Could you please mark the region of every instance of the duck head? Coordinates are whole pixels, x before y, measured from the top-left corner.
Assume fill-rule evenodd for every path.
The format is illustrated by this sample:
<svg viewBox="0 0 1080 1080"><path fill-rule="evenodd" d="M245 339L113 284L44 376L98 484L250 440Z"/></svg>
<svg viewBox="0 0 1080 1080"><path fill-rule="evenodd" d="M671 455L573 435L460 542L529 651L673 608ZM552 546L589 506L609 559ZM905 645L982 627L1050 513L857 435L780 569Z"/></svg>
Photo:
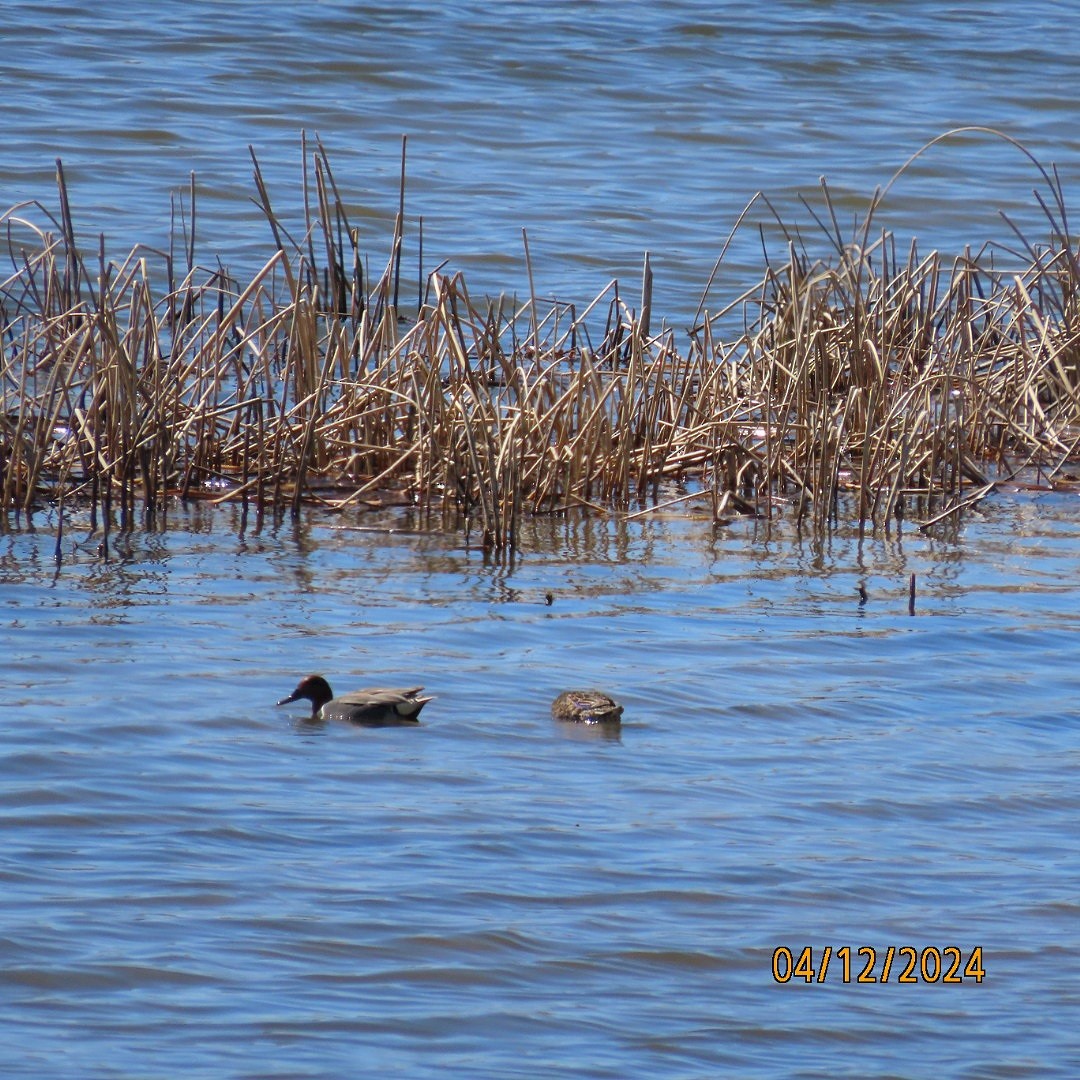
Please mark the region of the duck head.
<svg viewBox="0 0 1080 1080"><path fill-rule="evenodd" d="M310 701L312 705L312 715L316 716L323 705L333 699L333 693L326 679L319 675L310 675L302 679L290 695L277 702L278 706L304 699Z"/></svg>

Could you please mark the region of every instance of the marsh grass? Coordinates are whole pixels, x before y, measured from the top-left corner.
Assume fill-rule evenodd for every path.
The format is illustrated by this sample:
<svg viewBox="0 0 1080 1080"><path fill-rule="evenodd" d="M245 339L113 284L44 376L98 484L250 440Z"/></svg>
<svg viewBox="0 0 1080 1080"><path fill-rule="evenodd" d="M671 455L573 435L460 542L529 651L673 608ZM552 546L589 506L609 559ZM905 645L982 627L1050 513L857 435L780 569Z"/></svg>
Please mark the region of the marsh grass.
<svg viewBox="0 0 1080 1080"><path fill-rule="evenodd" d="M1080 273L1058 177L1035 162L1048 239L1031 243L1005 220L1009 243L949 257L906 244L874 223L888 188L874 195L863 218L846 234L824 182L809 241L757 196L735 227L749 228L750 209L764 209L762 278L711 314L702 308L683 342L666 326L654 332L648 255L636 311L613 281L584 309L530 295L521 301L472 297L462 275L437 268L415 284L420 303L403 306L404 146L398 212L382 272L371 274L321 144L304 149L304 234L289 235L253 156L256 193L274 243L266 264L244 283L194 262L195 190L192 184L170 253L136 249L119 265L78 245L60 164L57 214L36 203L3 214L10 265L0 290L4 348L0 371L0 528L47 503L89 505L105 531L163 513L170 499L236 500L255 515L297 513L306 502L327 508L412 505L427 527L461 529L489 550L513 549L522 515L584 510L639 515L679 503L723 523L736 515L787 516L818 533L850 520L861 529L886 530L905 512L927 527L984 497L1001 480L1034 475L1055 483L1080 446Z"/></svg>

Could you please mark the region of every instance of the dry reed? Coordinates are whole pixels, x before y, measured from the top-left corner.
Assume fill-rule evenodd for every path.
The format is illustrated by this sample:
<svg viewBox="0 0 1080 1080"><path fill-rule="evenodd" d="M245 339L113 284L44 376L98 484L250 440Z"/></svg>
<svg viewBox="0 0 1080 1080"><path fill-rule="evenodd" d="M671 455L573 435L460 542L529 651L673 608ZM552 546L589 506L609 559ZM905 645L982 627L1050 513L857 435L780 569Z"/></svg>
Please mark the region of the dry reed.
<svg viewBox="0 0 1080 1080"><path fill-rule="evenodd" d="M699 499L717 521L742 513L790 516L818 532L850 519L862 529L885 529L905 511L931 524L985 496L1000 481L1034 469L1056 478L1080 447L1080 271L1057 175L1040 168L1049 241L1037 246L1021 236L1003 254L1016 268L999 270L991 248L948 259L873 228L880 192L851 237L842 236L826 185L817 221L829 256L814 258L791 230L782 259L767 261L761 280L710 316L702 309L682 352L668 328L652 333L651 266L646 255L640 313L629 309L614 281L583 311L530 294L523 303L473 299L461 274L433 272L418 284L423 303L405 319L400 303L404 221L404 143L399 207L385 269L372 283L321 144L305 154L305 235L295 241L277 217L256 160L254 182L276 246L266 264L242 286L222 271L201 271L194 262L194 184L176 255L136 250L120 265L84 255L76 240L62 169L58 168L59 216L34 203L49 227L30 226L23 205L3 214L12 266L0 288L4 350L0 368L0 527L48 502L89 505L123 530L162 511L170 498L238 500L258 514L397 502L414 506L430 526L462 528L493 550L514 548L521 516L586 508L638 514L677 502ZM168 288L158 296L150 274L153 261L165 261Z"/></svg>

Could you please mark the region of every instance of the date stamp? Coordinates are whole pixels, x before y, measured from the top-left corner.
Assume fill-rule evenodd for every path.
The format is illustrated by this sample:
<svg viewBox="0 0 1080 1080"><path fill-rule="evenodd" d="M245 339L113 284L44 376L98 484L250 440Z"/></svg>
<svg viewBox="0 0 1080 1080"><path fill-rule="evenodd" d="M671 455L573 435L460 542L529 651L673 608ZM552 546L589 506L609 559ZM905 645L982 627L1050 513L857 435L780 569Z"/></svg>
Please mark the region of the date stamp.
<svg viewBox="0 0 1080 1080"><path fill-rule="evenodd" d="M935 947L891 946L881 950L868 946L858 948L823 946L818 953L816 964L814 947L807 946L797 950L779 945L772 953L772 975L775 982L782 984L797 981L813 984L824 983L828 977L833 982L865 984L882 984L892 982L903 984L928 983L959 984L965 982L981 984L986 976L981 945L966 951L958 946Z"/></svg>

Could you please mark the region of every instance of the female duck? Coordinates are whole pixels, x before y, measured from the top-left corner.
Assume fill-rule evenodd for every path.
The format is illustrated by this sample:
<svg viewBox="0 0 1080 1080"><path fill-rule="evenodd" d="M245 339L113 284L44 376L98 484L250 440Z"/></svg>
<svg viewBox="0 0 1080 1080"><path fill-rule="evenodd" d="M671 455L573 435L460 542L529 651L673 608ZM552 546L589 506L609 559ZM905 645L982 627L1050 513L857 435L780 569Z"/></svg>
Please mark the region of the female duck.
<svg viewBox="0 0 1080 1080"><path fill-rule="evenodd" d="M369 727L412 725L418 723L417 717L423 706L434 698L419 696L424 688L398 689L368 688L347 693L335 698L327 680L318 674L303 678L291 694L276 703L281 705L304 699L311 702L313 719L328 721L342 720Z"/></svg>
<svg viewBox="0 0 1080 1080"><path fill-rule="evenodd" d="M623 708L605 693L595 690L570 690L562 693L553 702L551 710L554 718L559 721L592 724L611 724L620 723Z"/></svg>

